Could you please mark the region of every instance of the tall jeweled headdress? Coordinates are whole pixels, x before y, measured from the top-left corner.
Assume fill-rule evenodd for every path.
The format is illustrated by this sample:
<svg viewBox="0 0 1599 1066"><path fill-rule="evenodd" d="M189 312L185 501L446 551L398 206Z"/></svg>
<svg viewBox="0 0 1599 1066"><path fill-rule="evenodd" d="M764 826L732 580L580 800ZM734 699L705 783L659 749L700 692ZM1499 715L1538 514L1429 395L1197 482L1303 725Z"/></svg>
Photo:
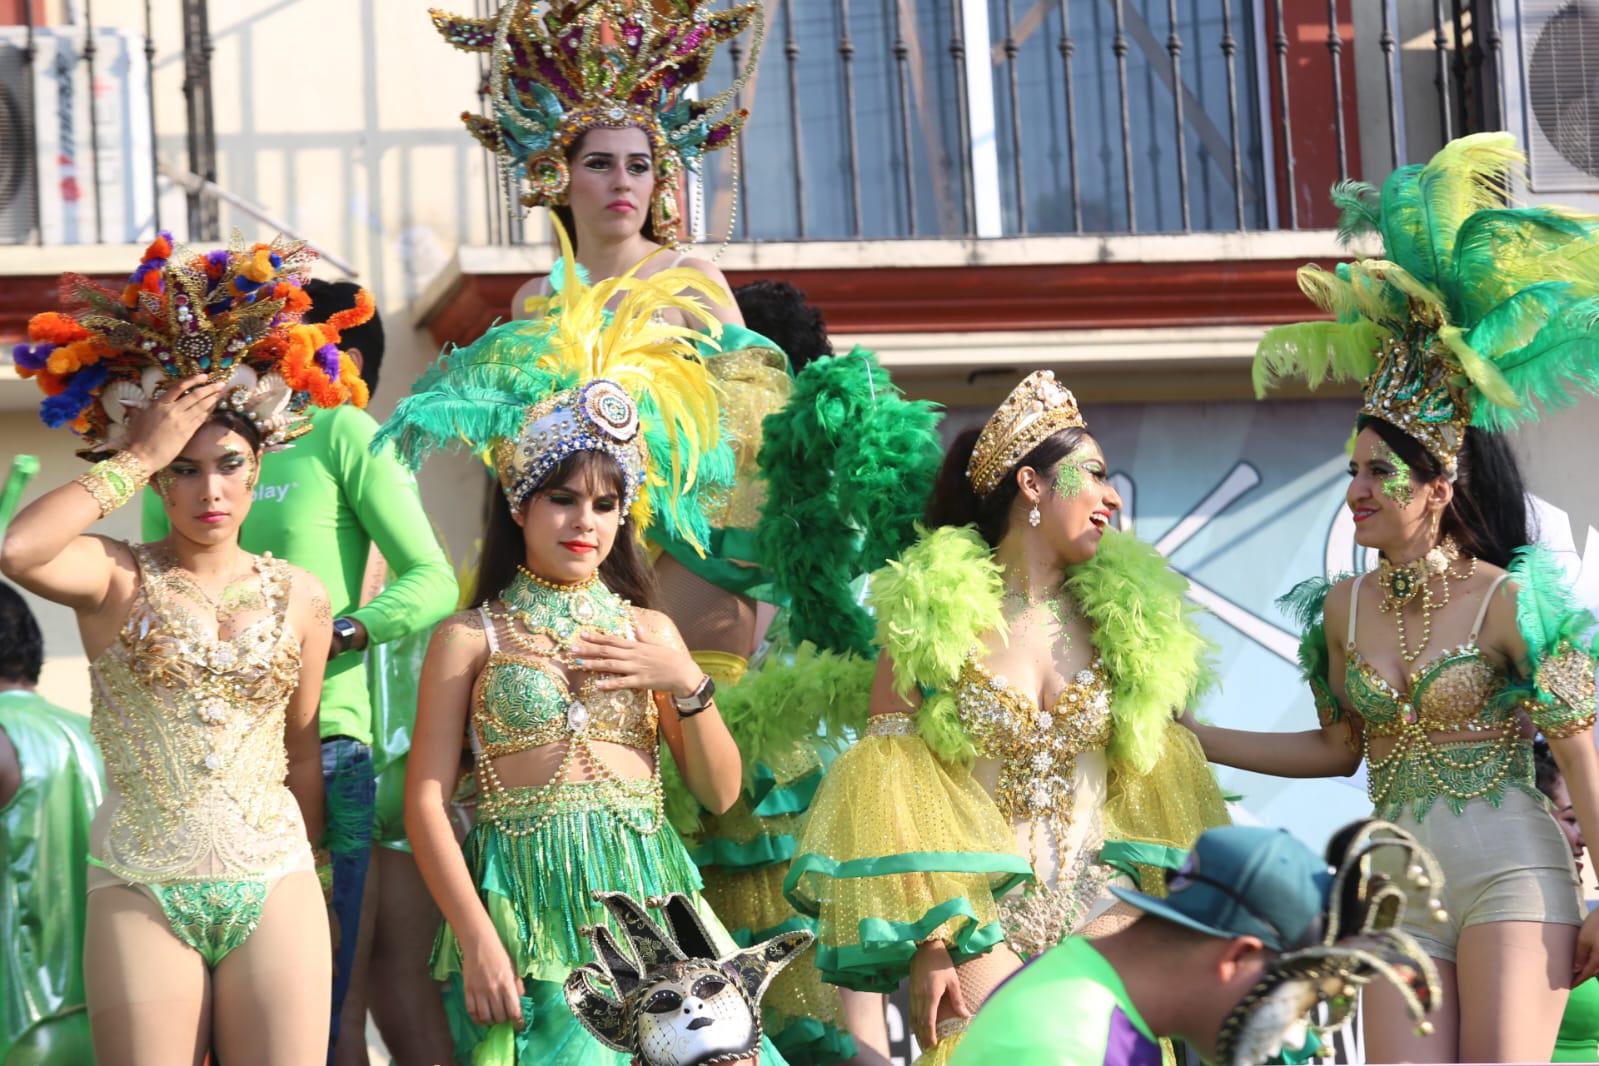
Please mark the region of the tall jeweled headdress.
<svg viewBox="0 0 1599 1066"><path fill-rule="evenodd" d="M1280 1051L1301 1048L1312 1029L1324 1035L1343 1024L1356 1007L1359 988L1380 977L1397 989L1414 1023L1426 1030L1426 1017L1439 1003L1440 985L1435 966L1419 943L1400 929L1406 909L1423 901L1429 911L1439 913L1443 876L1435 859L1410 833L1390 823L1367 819L1335 834L1327 857L1335 872L1319 940L1310 946L1275 956L1258 982L1224 1020L1219 1031L1215 1061L1231 1066L1270 1062ZM1318 1021L1311 1014L1320 1005L1325 1005L1326 1015Z"/></svg>
<svg viewBox="0 0 1599 1066"><path fill-rule="evenodd" d="M1044 370L1031 373L1016 386L983 427L968 464L967 477L977 496L988 496L1020 460L1050 436L1067 428L1087 428L1073 394L1056 380L1053 371Z"/></svg>
<svg viewBox="0 0 1599 1066"><path fill-rule="evenodd" d="M1573 402L1573 391L1599 393L1599 219L1555 207L1506 207L1510 175L1524 161L1509 133L1482 133L1451 141L1426 164L1399 168L1378 190L1362 182L1335 185L1332 200L1343 210L1338 231L1345 240L1373 234L1381 239L1381 254L1340 264L1331 272L1309 265L1298 271L1299 286L1313 302L1335 318L1269 329L1257 350L1254 375L1258 394L1280 376L1302 374L1313 388L1326 379L1363 381L1361 415L1387 420L1420 442L1453 479L1467 425L1499 432Z"/></svg>
<svg viewBox="0 0 1599 1066"><path fill-rule="evenodd" d="M695 168L704 153L729 146L749 114L730 105L753 74L764 37L764 13L758 2L712 13L706 0L509 0L490 18L470 18L431 10L435 27L457 49L491 54L488 88L494 116L490 118L464 112L462 118L475 138L498 157L507 180L523 190L520 201L527 207L564 204L570 176L566 152L585 131L597 127L637 127L650 137L656 181L652 212L657 232L664 236L679 220L677 185L686 170ZM732 85L708 99L691 99L686 90L704 80L716 48L754 25L749 52Z"/></svg>
<svg viewBox="0 0 1599 1066"><path fill-rule="evenodd" d="M727 954L720 953L693 903L683 894L649 902L663 913L664 927L652 919L639 902L621 893L598 893L626 942L625 948L604 925L584 929L597 959L574 970L565 980L565 997L580 1023L607 1047L631 1055L644 1066L705 1066L759 1057L762 1030L759 1000L774 976L815 938L809 930L793 930Z"/></svg>
<svg viewBox="0 0 1599 1066"><path fill-rule="evenodd" d="M146 251L121 291L110 290L78 274L65 274L61 280L63 311L38 313L29 322L29 342L15 346L13 358L21 376L34 378L45 395L39 415L51 428L68 425L86 441L79 453L87 458L114 452L125 443L127 419L174 380L198 374L231 383L221 403L242 413L259 427L267 448L279 447L309 429L308 407L365 406L369 394L354 362L339 351L341 330L366 322L375 311L371 296L361 291L354 307L316 325L301 322L312 302L302 289L316 256L301 240L246 244L236 232L228 248L202 252L174 245L170 234L162 232Z"/></svg>
<svg viewBox="0 0 1599 1066"><path fill-rule="evenodd" d="M543 318L499 323L467 347L449 349L420 378L377 433L374 448L392 439L402 460L415 469L433 452L461 445L490 457L509 506L515 511L562 460L581 451L602 451L617 460L625 478L623 506L639 535L657 518L684 541L701 548L709 537L705 511L731 485L734 458L720 426L720 408L714 385L698 346L718 334L718 323L706 309L720 294L703 272L674 267L640 279L635 268L590 286L579 270L563 281ZM657 312L674 308L704 330L668 324ZM565 232L556 226L568 262L574 261Z"/></svg>

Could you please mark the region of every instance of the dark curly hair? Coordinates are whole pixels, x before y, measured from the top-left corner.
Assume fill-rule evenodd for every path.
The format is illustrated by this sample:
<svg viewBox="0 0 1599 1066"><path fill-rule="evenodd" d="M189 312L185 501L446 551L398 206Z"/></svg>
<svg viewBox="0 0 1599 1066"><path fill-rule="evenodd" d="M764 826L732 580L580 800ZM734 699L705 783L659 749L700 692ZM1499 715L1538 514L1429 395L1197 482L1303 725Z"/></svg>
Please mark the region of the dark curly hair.
<svg viewBox="0 0 1599 1066"><path fill-rule="evenodd" d="M43 638L36 619L19 592L10 584L0 581L0 681L36 686L40 675L43 659Z"/></svg>
<svg viewBox="0 0 1599 1066"><path fill-rule="evenodd" d="M821 310L807 301L805 292L786 282L764 279L743 285L733 290L733 295L748 328L775 342L788 357L792 371L797 373L814 359L834 354Z"/></svg>

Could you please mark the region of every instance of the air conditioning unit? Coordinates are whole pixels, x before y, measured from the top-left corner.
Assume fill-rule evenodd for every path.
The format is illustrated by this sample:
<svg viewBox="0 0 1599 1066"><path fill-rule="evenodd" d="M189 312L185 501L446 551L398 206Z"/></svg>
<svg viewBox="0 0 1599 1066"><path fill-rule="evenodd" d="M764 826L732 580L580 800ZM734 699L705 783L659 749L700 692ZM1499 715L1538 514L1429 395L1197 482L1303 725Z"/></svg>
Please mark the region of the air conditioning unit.
<svg viewBox="0 0 1599 1066"><path fill-rule="evenodd" d="M46 244L95 243L141 243L153 237L152 135L144 40L139 35L111 28L95 30L95 119L98 148L90 134L89 86L81 31L68 26L36 28L31 76L23 58L27 35L22 27L4 26L0 28L0 244L42 241ZM101 213L101 234L96 234L96 203ZM98 159L99 181L95 181L95 155ZM34 204L36 170L38 201Z"/></svg>

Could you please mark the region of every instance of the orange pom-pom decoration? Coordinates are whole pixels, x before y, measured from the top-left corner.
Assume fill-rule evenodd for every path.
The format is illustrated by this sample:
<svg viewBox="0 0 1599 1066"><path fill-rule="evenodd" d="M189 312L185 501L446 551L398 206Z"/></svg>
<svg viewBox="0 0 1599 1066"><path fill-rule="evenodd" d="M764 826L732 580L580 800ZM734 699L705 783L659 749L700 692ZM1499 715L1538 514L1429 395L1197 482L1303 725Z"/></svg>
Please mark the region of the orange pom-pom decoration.
<svg viewBox="0 0 1599 1066"><path fill-rule="evenodd" d="M164 233L158 235L146 249L142 257L144 261L155 259L166 259L170 257L173 250L173 246L169 238Z"/></svg>
<svg viewBox="0 0 1599 1066"><path fill-rule="evenodd" d="M38 383L40 390L47 396L55 396L65 391L67 384L64 378L48 370L39 370L36 375L35 379Z"/></svg>
<svg viewBox="0 0 1599 1066"><path fill-rule="evenodd" d="M364 324L372 319L375 312L375 300L366 289L359 289L355 296L355 307L333 313L325 323L331 332L330 342L337 343L340 334L343 330Z"/></svg>
<svg viewBox="0 0 1599 1066"><path fill-rule="evenodd" d="M37 314L30 319L28 325L29 339L36 343L41 342L62 345L82 340L91 336L90 332L71 316L58 312L51 311Z"/></svg>

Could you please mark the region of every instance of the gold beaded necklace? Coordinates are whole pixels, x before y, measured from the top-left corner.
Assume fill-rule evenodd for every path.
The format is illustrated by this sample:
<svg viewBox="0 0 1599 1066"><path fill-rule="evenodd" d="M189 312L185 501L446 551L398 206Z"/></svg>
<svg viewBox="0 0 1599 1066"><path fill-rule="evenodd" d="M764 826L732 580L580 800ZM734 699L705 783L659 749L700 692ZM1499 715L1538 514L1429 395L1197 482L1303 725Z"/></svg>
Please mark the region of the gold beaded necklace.
<svg viewBox="0 0 1599 1066"><path fill-rule="evenodd" d="M1459 548L1451 537L1446 537L1421 557L1403 564L1393 564L1384 556L1379 559L1378 580L1384 596L1378 607L1381 613L1393 613L1401 656L1407 666L1413 664L1429 646L1434 610L1450 603L1450 581L1463 582L1475 575L1478 560L1473 556L1464 572L1452 572L1449 566L1460 558ZM1413 652L1410 648L1403 609L1419 597L1423 628L1421 638ZM1434 599L1433 582L1434 577L1441 578L1442 600Z"/></svg>

